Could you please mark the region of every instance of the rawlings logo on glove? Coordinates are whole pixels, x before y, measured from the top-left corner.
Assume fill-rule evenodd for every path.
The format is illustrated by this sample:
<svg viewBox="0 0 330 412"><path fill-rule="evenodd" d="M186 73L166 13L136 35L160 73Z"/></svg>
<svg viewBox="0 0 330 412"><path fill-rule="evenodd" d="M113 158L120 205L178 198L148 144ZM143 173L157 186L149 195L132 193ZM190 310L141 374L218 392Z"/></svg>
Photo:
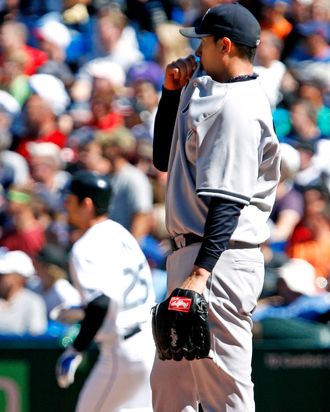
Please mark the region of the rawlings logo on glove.
<svg viewBox="0 0 330 412"><path fill-rule="evenodd" d="M190 360L204 358L208 357L210 349L210 334L208 322L208 312L207 303L203 295L191 290L177 288L171 294L168 299L155 306L152 310L152 325L153 335L158 355L161 360L169 360L171 359L179 361L184 358Z"/></svg>
<svg viewBox="0 0 330 412"><path fill-rule="evenodd" d="M191 305L192 300L191 298L173 297L170 300L168 309L171 310L181 311L184 312L189 312Z"/></svg>

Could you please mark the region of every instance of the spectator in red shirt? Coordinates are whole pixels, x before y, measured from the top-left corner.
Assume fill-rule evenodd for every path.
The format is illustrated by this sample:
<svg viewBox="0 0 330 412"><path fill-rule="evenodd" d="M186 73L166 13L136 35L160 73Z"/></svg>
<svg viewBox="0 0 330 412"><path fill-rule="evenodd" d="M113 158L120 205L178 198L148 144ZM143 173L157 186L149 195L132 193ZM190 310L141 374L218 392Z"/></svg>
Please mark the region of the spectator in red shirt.
<svg viewBox="0 0 330 412"><path fill-rule="evenodd" d="M33 259L41 250L45 243L45 234L43 226L39 222L35 214L35 207L37 204L35 195L28 188L16 186L12 186L7 195L7 212L10 222L9 226L4 228L0 241L0 247L5 247L11 250L20 250L26 253Z"/></svg>
<svg viewBox="0 0 330 412"><path fill-rule="evenodd" d="M0 58L0 67L6 60L7 56L12 54L13 50L17 51L22 51L26 58L25 66L23 71L25 75L31 75L36 73L38 68L44 64L47 60L47 54L43 51L32 47L26 44L27 38L27 30L24 24L14 21L6 21L1 25L0 40L1 53Z"/></svg>
<svg viewBox="0 0 330 412"><path fill-rule="evenodd" d="M287 0L261 0L262 8L262 17L260 23L262 29L268 30L280 39L285 40L292 30L292 25L286 16L289 6Z"/></svg>
<svg viewBox="0 0 330 412"><path fill-rule="evenodd" d="M114 63L110 62L104 62L91 65L90 72L92 75L92 88L90 104L91 108L92 118L90 126L102 130L108 130L124 124L124 120L116 106L119 97L123 92L124 87L125 75L121 68Z"/></svg>
<svg viewBox="0 0 330 412"><path fill-rule="evenodd" d="M27 146L28 142L51 142L62 148L66 147L67 137L60 129L58 121L59 117L64 111L69 102L69 98L61 81L53 76L45 74L37 74L29 78L33 93L28 99L25 106L23 122L23 128L15 149L18 153L27 158L29 154Z"/></svg>
<svg viewBox="0 0 330 412"><path fill-rule="evenodd" d="M305 210L303 218L294 231L287 246L287 253L289 257L303 259L309 262L315 268L317 279L317 286L323 287L325 283L325 279L329 276L330 270L329 252L330 248L330 225L329 202L329 194L324 187L315 185L315 186L306 187L304 192Z"/></svg>
<svg viewBox="0 0 330 412"><path fill-rule="evenodd" d="M82 105L88 109L90 114L83 117L87 120L81 124L96 129L104 130L123 125L124 121L117 104L118 100L125 92L125 85L126 75L123 69L116 63L100 59L96 60L88 64L83 76L81 73L71 89L71 93L74 101L73 112Z"/></svg>

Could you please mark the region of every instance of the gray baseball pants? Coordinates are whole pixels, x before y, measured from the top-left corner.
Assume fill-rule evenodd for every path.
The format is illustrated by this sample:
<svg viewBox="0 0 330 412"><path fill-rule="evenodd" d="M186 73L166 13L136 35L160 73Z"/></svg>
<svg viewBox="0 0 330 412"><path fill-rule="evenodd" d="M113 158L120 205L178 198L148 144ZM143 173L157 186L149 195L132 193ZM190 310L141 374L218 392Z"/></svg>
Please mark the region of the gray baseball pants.
<svg viewBox="0 0 330 412"><path fill-rule="evenodd" d="M154 412L198 412L198 403L201 402L204 412L255 412L253 386L251 375L252 345L252 328L251 313L255 307L263 286L264 276L264 260L263 255L259 248L250 249L229 249L223 252L213 271L204 294L209 304L209 320L211 332L211 346L210 359L205 359L190 361L160 361L156 355L151 375L151 381ZM173 252L168 258L167 264L168 278L168 292L179 286L185 277L191 273L194 261L200 248L200 244L193 244Z"/></svg>

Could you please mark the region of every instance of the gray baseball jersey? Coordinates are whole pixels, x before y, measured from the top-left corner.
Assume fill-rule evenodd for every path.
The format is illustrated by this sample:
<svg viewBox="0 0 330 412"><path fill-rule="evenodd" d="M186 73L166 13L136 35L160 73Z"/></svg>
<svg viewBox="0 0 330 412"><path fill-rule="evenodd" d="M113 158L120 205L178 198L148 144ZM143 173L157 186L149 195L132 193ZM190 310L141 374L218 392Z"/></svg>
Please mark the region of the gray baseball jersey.
<svg viewBox="0 0 330 412"><path fill-rule="evenodd" d="M194 233L202 236L208 210L207 197L215 196L236 201L245 205L241 213L237 227L231 239L256 244L264 242L269 236L267 221L274 201L276 188L279 177L279 167L280 161L278 141L274 131L271 112L268 100L257 79L243 82L219 83L207 75L202 76L197 70L182 94L172 144L168 170L169 174L167 188L167 228L172 236L182 233Z"/></svg>

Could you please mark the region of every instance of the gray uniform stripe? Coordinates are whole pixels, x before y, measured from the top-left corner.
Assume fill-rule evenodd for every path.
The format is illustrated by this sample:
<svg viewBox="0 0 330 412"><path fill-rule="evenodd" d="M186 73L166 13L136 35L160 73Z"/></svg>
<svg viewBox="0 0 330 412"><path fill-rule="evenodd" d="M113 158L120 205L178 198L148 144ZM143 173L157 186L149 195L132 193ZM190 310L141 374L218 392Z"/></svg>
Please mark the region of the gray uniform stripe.
<svg viewBox="0 0 330 412"><path fill-rule="evenodd" d="M250 203L250 198L242 195L236 194L233 193L228 191L222 190L210 189L202 188L198 190L197 193L199 195L203 193L208 193L208 194L212 193L217 194L221 194L231 198L238 199L241 201L244 201L241 203L248 204Z"/></svg>

